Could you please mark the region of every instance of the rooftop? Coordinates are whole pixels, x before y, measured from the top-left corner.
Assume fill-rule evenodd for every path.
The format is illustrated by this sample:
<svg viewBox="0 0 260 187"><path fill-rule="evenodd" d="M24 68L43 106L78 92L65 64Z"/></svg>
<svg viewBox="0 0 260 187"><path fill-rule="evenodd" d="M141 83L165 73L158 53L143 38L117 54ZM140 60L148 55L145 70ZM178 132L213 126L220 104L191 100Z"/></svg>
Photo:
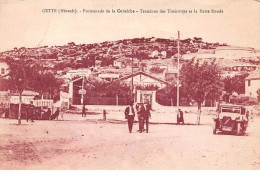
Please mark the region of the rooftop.
<svg viewBox="0 0 260 187"><path fill-rule="evenodd" d="M246 76L245 80L260 80L260 74L258 73L254 73L256 74L250 74L247 78Z"/></svg>

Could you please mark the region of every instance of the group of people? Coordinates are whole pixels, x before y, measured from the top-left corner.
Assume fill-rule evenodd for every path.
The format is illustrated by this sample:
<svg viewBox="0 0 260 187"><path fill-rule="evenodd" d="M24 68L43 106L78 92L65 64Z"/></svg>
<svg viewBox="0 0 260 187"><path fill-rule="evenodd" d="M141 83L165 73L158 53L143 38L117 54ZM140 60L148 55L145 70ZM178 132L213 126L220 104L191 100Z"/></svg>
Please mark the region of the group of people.
<svg viewBox="0 0 260 187"><path fill-rule="evenodd" d="M40 119L45 120L53 120L57 119L57 121L60 114L61 116L62 120L63 118L63 117L62 113L61 113L59 108L57 108L55 112L52 114L51 115L51 110L49 107L46 112L45 110L41 115ZM35 118L37 117L36 114L36 107L35 109L34 105L30 104L27 108L26 113L26 118L27 122L29 121L34 122Z"/></svg>
<svg viewBox="0 0 260 187"><path fill-rule="evenodd" d="M139 124L139 128L138 132L141 133L145 131L146 131L147 134L149 131L149 119L151 118L151 114L150 112L151 108L149 104L150 103L139 103L137 104L136 105L136 111ZM129 134L130 133L132 133L133 124L135 117L135 110L132 102L126 107L125 112L125 118L127 119L128 123ZM146 130L144 127L145 123L146 125Z"/></svg>

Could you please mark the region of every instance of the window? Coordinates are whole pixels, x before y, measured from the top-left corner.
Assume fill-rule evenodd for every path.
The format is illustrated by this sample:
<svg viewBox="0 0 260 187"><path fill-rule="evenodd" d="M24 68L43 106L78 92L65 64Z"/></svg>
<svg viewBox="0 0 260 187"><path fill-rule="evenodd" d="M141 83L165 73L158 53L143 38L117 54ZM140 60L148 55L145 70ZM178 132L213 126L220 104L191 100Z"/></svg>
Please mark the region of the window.
<svg viewBox="0 0 260 187"><path fill-rule="evenodd" d="M1 68L1 74L5 74L5 69L3 68Z"/></svg>
<svg viewBox="0 0 260 187"><path fill-rule="evenodd" d="M252 85L251 84L251 81L249 79L248 81L248 86Z"/></svg>

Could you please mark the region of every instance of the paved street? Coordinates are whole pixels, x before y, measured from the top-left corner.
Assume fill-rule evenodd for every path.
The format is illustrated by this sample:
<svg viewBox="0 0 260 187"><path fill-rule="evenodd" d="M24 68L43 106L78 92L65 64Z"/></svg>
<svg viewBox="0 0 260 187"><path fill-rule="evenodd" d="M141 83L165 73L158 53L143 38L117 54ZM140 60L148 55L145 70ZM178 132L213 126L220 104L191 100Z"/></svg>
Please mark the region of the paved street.
<svg viewBox="0 0 260 187"><path fill-rule="evenodd" d="M24 121L22 126L15 125L16 120L0 119L0 169L260 169L260 133L259 118L256 118L254 124L249 126L246 136L236 136L228 134L224 134L212 135L213 121L199 126L189 125L151 124L149 133L139 133L135 131L139 128L136 123L134 126L134 133L129 134L126 121L111 120L105 121L94 119L82 119L79 121L74 121L71 115L71 121L37 121L33 123Z"/></svg>

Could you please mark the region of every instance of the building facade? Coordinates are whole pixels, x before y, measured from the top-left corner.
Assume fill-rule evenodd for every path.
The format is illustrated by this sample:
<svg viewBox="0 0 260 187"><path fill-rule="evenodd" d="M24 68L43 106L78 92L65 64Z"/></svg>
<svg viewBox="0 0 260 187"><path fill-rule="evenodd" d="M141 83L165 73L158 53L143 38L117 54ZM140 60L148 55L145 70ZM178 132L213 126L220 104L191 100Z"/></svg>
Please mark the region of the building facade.
<svg viewBox="0 0 260 187"><path fill-rule="evenodd" d="M9 67L7 63L5 62L0 62L0 77L6 76L7 75L9 71Z"/></svg>
<svg viewBox="0 0 260 187"><path fill-rule="evenodd" d="M245 80L245 95L248 96L252 97L257 98L258 94L257 95L257 90L259 90L260 88L260 74L258 73L256 74L252 74L248 76Z"/></svg>

